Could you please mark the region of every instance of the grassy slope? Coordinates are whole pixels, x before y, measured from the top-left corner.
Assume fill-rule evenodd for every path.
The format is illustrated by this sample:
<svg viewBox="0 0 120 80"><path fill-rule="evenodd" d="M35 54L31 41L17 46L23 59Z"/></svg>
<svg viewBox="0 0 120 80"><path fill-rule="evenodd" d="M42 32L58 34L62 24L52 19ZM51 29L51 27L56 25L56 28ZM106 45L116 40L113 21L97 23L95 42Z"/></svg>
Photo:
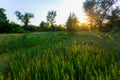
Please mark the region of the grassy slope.
<svg viewBox="0 0 120 80"><path fill-rule="evenodd" d="M60 32L56 33L48 32L50 33L42 33L24 34L26 35L20 34L21 35L17 34L0 35L0 54L1 52L0 59L0 79L6 78L11 79L33 80L62 80L70 80L68 79L75 80L80 80L84 79L88 80L96 79L101 80L105 79L106 80L115 80L120 79L120 54L119 56L120 50L119 52L120 45L119 47L120 41L120 34L116 33L112 34L108 33L102 34L104 33L99 33L81 32L75 35L68 35L68 34L64 32Z"/></svg>

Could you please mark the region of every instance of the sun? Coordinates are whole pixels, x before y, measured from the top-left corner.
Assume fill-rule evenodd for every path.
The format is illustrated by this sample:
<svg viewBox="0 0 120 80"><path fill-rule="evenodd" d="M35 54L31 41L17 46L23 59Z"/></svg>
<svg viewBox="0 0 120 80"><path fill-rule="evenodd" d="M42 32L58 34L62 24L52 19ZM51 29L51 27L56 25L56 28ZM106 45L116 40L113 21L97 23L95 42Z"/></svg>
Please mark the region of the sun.
<svg viewBox="0 0 120 80"><path fill-rule="evenodd" d="M80 19L80 23L86 23L87 25L88 21L84 18L82 19Z"/></svg>
<svg viewBox="0 0 120 80"><path fill-rule="evenodd" d="M79 19L80 23L84 23L87 24L88 23L87 18L86 16L83 16Z"/></svg>

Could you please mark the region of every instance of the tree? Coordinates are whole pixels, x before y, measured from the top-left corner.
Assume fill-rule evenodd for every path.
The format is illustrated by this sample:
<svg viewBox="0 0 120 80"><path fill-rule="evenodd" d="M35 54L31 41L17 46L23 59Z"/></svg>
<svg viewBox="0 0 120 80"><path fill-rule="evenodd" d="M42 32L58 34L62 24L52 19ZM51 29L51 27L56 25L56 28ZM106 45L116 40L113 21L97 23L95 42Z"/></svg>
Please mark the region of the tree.
<svg viewBox="0 0 120 80"><path fill-rule="evenodd" d="M0 33L9 33L10 32L10 28L9 21L7 20L0 20Z"/></svg>
<svg viewBox="0 0 120 80"><path fill-rule="evenodd" d="M117 6L115 9L114 8L109 16L108 14L107 20L108 18L108 23L111 28L115 26L117 27L120 26L120 7Z"/></svg>
<svg viewBox="0 0 120 80"><path fill-rule="evenodd" d="M65 31L66 30L66 26L61 24L59 24L58 26L57 24L56 31Z"/></svg>
<svg viewBox="0 0 120 80"><path fill-rule="evenodd" d="M8 33L10 31L9 20L8 22L7 17L5 13L6 10L4 8L0 8L0 33Z"/></svg>
<svg viewBox="0 0 120 80"><path fill-rule="evenodd" d="M23 33L24 31L23 27L20 25L14 22L10 22L9 25L10 29L9 27L9 33Z"/></svg>
<svg viewBox="0 0 120 80"><path fill-rule="evenodd" d="M68 32L68 33L73 34L74 34L79 26L79 22L75 14L74 13L70 13L70 14L66 23L67 28Z"/></svg>
<svg viewBox="0 0 120 80"><path fill-rule="evenodd" d="M89 19L89 21L91 24L90 23L91 29L91 31L93 26L99 27L97 28L100 30L101 30L103 26L103 24L106 20L107 15L110 13L111 9L116 2L116 0L86 0L86 2L84 2L84 9Z"/></svg>
<svg viewBox="0 0 120 80"><path fill-rule="evenodd" d="M84 2L84 9L86 13L86 14L88 17L88 22L90 22L90 24L91 32L93 30L93 26L94 20L93 22L94 18L93 20L94 17L93 8L95 4L95 2L93 1L88 1L86 0L86 2Z"/></svg>
<svg viewBox="0 0 120 80"><path fill-rule="evenodd" d="M52 30L55 31L54 23L56 22L55 19L55 18L57 15L56 16L56 11L52 11L54 10L50 11L49 11L46 18L47 18L47 20L51 25Z"/></svg>
<svg viewBox="0 0 120 80"><path fill-rule="evenodd" d="M28 27L28 23L30 23L30 19L34 17L35 16L31 13L27 13L23 14L21 12L17 11L15 13L19 21L20 19L24 24L24 26L23 26L26 31Z"/></svg>
<svg viewBox="0 0 120 80"><path fill-rule="evenodd" d="M7 18L5 12L6 10L4 8L0 8L0 20L7 20Z"/></svg>
<svg viewBox="0 0 120 80"><path fill-rule="evenodd" d="M50 29L50 24L47 22L41 21L40 25L40 29L43 31L49 31Z"/></svg>
<svg viewBox="0 0 120 80"><path fill-rule="evenodd" d="M24 32L23 28L19 25L13 22L9 22L9 20L8 20L6 15L5 12L6 10L4 8L0 8L0 33L19 33Z"/></svg>

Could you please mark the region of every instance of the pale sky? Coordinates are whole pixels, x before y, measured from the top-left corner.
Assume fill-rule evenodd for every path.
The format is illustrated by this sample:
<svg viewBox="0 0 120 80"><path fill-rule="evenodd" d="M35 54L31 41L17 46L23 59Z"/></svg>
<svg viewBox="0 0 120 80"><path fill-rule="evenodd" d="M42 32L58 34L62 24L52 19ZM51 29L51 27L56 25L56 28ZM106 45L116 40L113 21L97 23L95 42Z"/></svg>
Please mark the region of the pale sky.
<svg viewBox="0 0 120 80"><path fill-rule="evenodd" d="M27 12L32 13L33 13L35 17L29 21L31 21L31 23L29 24L39 25L41 21L46 21L47 12L50 10L56 10L57 12L56 23L59 24L65 24L66 21L70 13L70 12L74 12L78 18L80 22L81 21L82 22L84 20L85 16L83 8L83 2L86 0L0 0L0 8L2 8L6 9L6 10L5 14L6 13L9 20L12 21L16 22L17 23L22 24L21 21L17 20L15 13L15 11L19 11L23 13Z"/></svg>

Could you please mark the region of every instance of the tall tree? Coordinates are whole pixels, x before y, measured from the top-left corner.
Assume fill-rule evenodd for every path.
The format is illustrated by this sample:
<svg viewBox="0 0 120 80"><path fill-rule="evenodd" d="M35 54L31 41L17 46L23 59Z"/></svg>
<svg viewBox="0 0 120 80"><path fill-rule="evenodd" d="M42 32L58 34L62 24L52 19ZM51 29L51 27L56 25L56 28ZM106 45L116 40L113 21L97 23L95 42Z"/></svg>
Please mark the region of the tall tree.
<svg viewBox="0 0 120 80"><path fill-rule="evenodd" d="M25 30L27 30L28 24L29 22L30 24L30 19L34 17L35 16L31 13L27 13L23 14L21 12L17 11L15 13L18 19L22 21L24 24L24 26L23 26Z"/></svg>
<svg viewBox="0 0 120 80"><path fill-rule="evenodd" d="M74 34L77 29L79 26L79 22L75 14L76 13L70 13L70 14L66 23L67 28L68 32L68 33L73 34Z"/></svg>
<svg viewBox="0 0 120 80"><path fill-rule="evenodd" d="M0 8L0 33L8 33L10 31L9 20L8 22L7 17L5 13L6 10L4 8Z"/></svg>
<svg viewBox="0 0 120 80"><path fill-rule="evenodd" d="M56 22L55 19L56 15L57 17L56 11L52 11L54 10L50 11L49 11L46 18L47 18L47 20L51 25L52 30L55 31L54 23Z"/></svg>
<svg viewBox="0 0 120 80"><path fill-rule="evenodd" d="M113 7L117 0L86 0L86 2L84 2L84 9L89 19L89 21L91 24L91 30L93 25L94 26L98 27L99 31L103 26L103 24L106 19L107 16L110 12L112 7Z"/></svg>
<svg viewBox="0 0 120 80"><path fill-rule="evenodd" d="M95 4L95 1L90 1L86 0L86 2L84 2L84 9L86 13L86 14L88 17L88 22L90 22L90 26L91 30L93 30L94 18L93 8Z"/></svg>
<svg viewBox="0 0 120 80"><path fill-rule="evenodd" d="M0 20L6 20L7 18L5 12L6 10L4 8L0 8Z"/></svg>

